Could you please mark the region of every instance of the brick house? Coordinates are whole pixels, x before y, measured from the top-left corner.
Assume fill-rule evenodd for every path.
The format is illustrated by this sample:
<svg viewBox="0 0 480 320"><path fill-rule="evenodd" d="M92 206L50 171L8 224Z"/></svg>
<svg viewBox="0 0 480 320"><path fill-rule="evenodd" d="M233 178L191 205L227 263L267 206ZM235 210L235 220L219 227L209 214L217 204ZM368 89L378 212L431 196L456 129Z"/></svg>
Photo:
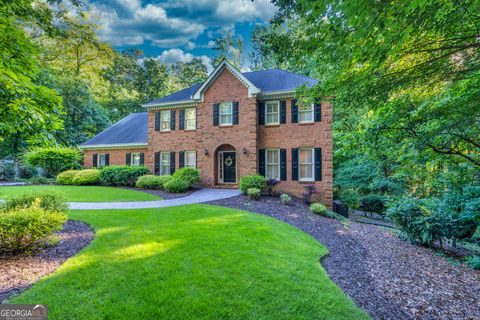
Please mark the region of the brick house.
<svg viewBox="0 0 480 320"><path fill-rule="evenodd" d="M329 101L303 106L294 97L295 89L301 85L312 86L318 81L307 77L276 69L242 73L225 60L218 65L204 82L143 105L147 112L131 114L80 146L84 151L84 167L94 167L116 164L145 165L151 168L152 173L159 175L171 174L178 168L189 166L198 168L201 173L202 185L211 187L218 186L236 186L242 176L257 173L282 180L275 190L300 196L304 190L303 185L314 184L318 192L317 198L329 206L332 202L332 109Z"/></svg>

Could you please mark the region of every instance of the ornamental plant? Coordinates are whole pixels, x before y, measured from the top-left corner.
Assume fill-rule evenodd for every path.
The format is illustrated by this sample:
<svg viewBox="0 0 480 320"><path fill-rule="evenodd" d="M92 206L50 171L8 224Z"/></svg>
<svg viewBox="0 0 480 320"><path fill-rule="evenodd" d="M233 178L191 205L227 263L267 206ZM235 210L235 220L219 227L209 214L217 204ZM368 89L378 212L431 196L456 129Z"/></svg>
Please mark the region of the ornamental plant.
<svg viewBox="0 0 480 320"><path fill-rule="evenodd" d="M101 168L100 181L104 184L110 185L125 186L134 186L138 178L149 173L150 171L147 167L143 166L117 165L113 165Z"/></svg>
<svg viewBox="0 0 480 320"><path fill-rule="evenodd" d="M78 149L73 148L51 147L46 147L44 148L36 148L24 154L24 163L30 166L43 168L49 177L54 177L60 172L71 169L81 169L80 163L82 156Z"/></svg>
<svg viewBox="0 0 480 320"><path fill-rule="evenodd" d="M242 192L242 193L247 194L247 190L250 188L256 188L260 190L262 190L265 186L265 178L262 176L257 174L255 175L249 175L243 176L240 180L240 182L239 187Z"/></svg>
<svg viewBox="0 0 480 320"><path fill-rule="evenodd" d="M192 186L197 185L200 181L200 174L199 170L194 168L189 167L185 167L175 171L173 174L173 178L176 178L184 180L188 182L190 186Z"/></svg>
<svg viewBox="0 0 480 320"><path fill-rule="evenodd" d="M280 181L274 178L269 178L265 180L265 184L267 185L268 194L271 196L273 193L273 191L274 187L280 183Z"/></svg>

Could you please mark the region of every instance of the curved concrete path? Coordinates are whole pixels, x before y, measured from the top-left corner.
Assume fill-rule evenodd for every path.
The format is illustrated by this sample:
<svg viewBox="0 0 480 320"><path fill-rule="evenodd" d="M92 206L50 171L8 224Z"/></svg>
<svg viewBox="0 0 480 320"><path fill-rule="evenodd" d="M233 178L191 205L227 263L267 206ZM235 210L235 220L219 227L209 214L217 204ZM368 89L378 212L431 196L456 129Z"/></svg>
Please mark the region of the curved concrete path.
<svg viewBox="0 0 480 320"><path fill-rule="evenodd" d="M127 202L69 202L70 209L81 210L90 210L113 209L131 209L154 208L159 208L199 203L228 198L236 196L240 194L240 190L230 189L210 189L206 188L195 192L187 196L179 198L165 200L149 201Z"/></svg>

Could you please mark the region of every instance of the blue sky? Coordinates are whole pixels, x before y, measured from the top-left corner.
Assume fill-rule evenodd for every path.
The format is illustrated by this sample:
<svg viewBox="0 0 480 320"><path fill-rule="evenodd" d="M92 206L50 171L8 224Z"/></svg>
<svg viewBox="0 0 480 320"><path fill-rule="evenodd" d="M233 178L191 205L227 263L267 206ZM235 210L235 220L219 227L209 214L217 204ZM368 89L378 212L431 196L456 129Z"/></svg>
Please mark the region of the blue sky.
<svg viewBox="0 0 480 320"><path fill-rule="evenodd" d="M89 5L93 13L93 19L100 28L98 32L101 39L112 44L116 49L131 48L136 47L142 49L147 57L154 57L165 63L173 63L177 61L188 61L195 57L199 57L208 65L213 54L212 45L212 40L223 35L228 31L243 37L245 45L245 57L251 48L250 33L256 24L265 24L274 15L276 10L269 0L194 0L183 0L179 1L171 0L162 1L122 0L90 0Z"/></svg>

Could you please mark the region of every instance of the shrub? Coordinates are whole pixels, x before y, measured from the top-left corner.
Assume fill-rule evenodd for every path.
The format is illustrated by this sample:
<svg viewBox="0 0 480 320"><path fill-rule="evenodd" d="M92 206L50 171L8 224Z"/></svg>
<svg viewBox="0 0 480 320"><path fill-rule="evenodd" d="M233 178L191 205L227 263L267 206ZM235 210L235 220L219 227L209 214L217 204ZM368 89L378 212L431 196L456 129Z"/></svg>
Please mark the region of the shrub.
<svg viewBox="0 0 480 320"><path fill-rule="evenodd" d="M74 176L71 181L73 185L87 185L96 184L99 182L101 173L100 170L96 169L86 169L84 170L78 171Z"/></svg>
<svg viewBox="0 0 480 320"><path fill-rule="evenodd" d="M474 255L466 258L466 263L472 268L476 270L480 270L480 256L478 255Z"/></svg>
<svg viewBox="0 0 480 320"><path fill-rule="evenodd" d="M10 163L0 163L0 180L10 180L14 178L16 174L14 164Z"/></svg>
<svg viewBox="0 0 480 320"><path fill-rule="evenodd" d="M0 251L13 253L21 251L29 251L44 244L51 239L55 231L60 230L67 219L66 214L62 212L50 211L43 209L40 204L41 199L37 199L28 207L20 208L0 213Z"/></svg>
<svg viewBox="0 0 480 320"><path fill-rule="evenodd" d="M372 213L384 214L386 209L386 197L380 195L373 194L362 197L360 201L360 206L361 210Z"/></svg>
<svg viewBox="0 0 480 320"><path fill-rule="evenodd" d="M38 175L37 175L28 179L28 182L32 184L46 184L53 183L53 181L52 179L48 179L45 177Z"/></svg>
<svg viewBox="0 0 480 320"><path fill-rule="evenodd" d="M266 179L265 182L267 186L268 194L271 195L272 195L274 187L278 184L280 183L280 181L276 179L272 178L268 178L270 179Z"/></svg>
<svg viewBox="0 0 480 320"><path fill-rule="evenodd" d="M292 200L290 196L286 194L281 194L280 196L280 200L282 204L287 205L289 205L290 204Z"/></svg>
<svg viewBox="0 0 480 320"><path fill-rule="evenodd" d="M101 169L100 181L105 184L111 185L134 186L137 179L141 176L148 174L150 170L144 166L117 165L113 165L111 166L106 166Z"/></svg>
<svg viewBox="0 0 480 320"><path fill-rule="evenodd" d="M189 167L185 167L178 170L173 173L173 178L181 179L186 181L188 182L190 186L197 185L200 181L200 173L198 169L193 168Z"/></svg>
<svg viewBox="0 0 480 320"><path fill-rule="evenodd" d="M265 186L265 179L263 176L256 174L258 175L251 175L243 176L240 180L240 190L245 194L246 194L248 189L251 188L258 188L256 189L262 190Z"/></svg>
<svg viewBox="0 0 480 320"><path fill-rule="evenodd" d="M27 165L34 167L42 167L46 172L47 176L53 177L63 171L71 169L80 169L80 161L82 158L81 154L78 149L70 148L46 147L48 148L39 148L31 150L24 155L24 160Z"/></svg>
<svg viewBox="0 0 480 320"><path fill-rule="evenodd" d="M64 195L60 192L53 190L48 191L40 191L22 194L15 196L7 198L5 202L3 203L2 208L6 211L14 210L31 206L32 203L39 200L38 204L40 208L48 211L59 212L65 212L68 208Z"/></svg>
<svg viewBox="0 0 480 320"><path fill-rule="evenodd" d="M323 204L319 203L312 203L309 207L309 208L311 212L317 214L324 215L327 213L327 209Z"/></svg>
<svg viewBox="0 0 480 320"><path fill-rule="evenodd" d="M164 188L167 192L174 193L181 193L186 192L190 188L190 184L186 181L181 179L176 178L172 178L167 182L165 183Z"/></svg>
<svg viewBox="0 0 480 320"><path fill-rule="evenodd" d="M174 178L170 175L162 175L164 176L159 176L159 180L163 189L165 189L165 185Z"/></svg>
<svg viewBox="0 0 480 320"><path fill-rule="evenodd" d="M303 193L302 194L305 204L310 205L311 203L311 199L314 193L315 195L316 191L316 188L314 184L310 185L304 186L305 192Z"/></svg>
<svg viewBox="0 0 480 320"><path fill-rule="evenodd" d="M247 191L247 195L249 199L255 200L259 200L261 195L261 190L257 188L248 188Z"/></svg>
<svg viewBox="0 0 480 320"><path fill-rule="evenodd" d="M73 183L72 181L74 177L79 171L77 170L67 170L57 175L56 180L56 181L58 184L67 185L72 185Z"/></svg>
<svg viewBox="0 0 480 320"><path fill-rule="evenodd" d="M18 177L22 179L29 179L38 174L38 172L36 168L26 165L27 166L22 165L19 165L18 170Z"/></svg>
<svg viewBox="0 0 480 320"><path fill-rule="evenodd" d="M136 187L138 188L149 189L159 189L163 188L163 179L161 178L165 176L145 175L140 177L139 177L136 183Z"/></svg>

